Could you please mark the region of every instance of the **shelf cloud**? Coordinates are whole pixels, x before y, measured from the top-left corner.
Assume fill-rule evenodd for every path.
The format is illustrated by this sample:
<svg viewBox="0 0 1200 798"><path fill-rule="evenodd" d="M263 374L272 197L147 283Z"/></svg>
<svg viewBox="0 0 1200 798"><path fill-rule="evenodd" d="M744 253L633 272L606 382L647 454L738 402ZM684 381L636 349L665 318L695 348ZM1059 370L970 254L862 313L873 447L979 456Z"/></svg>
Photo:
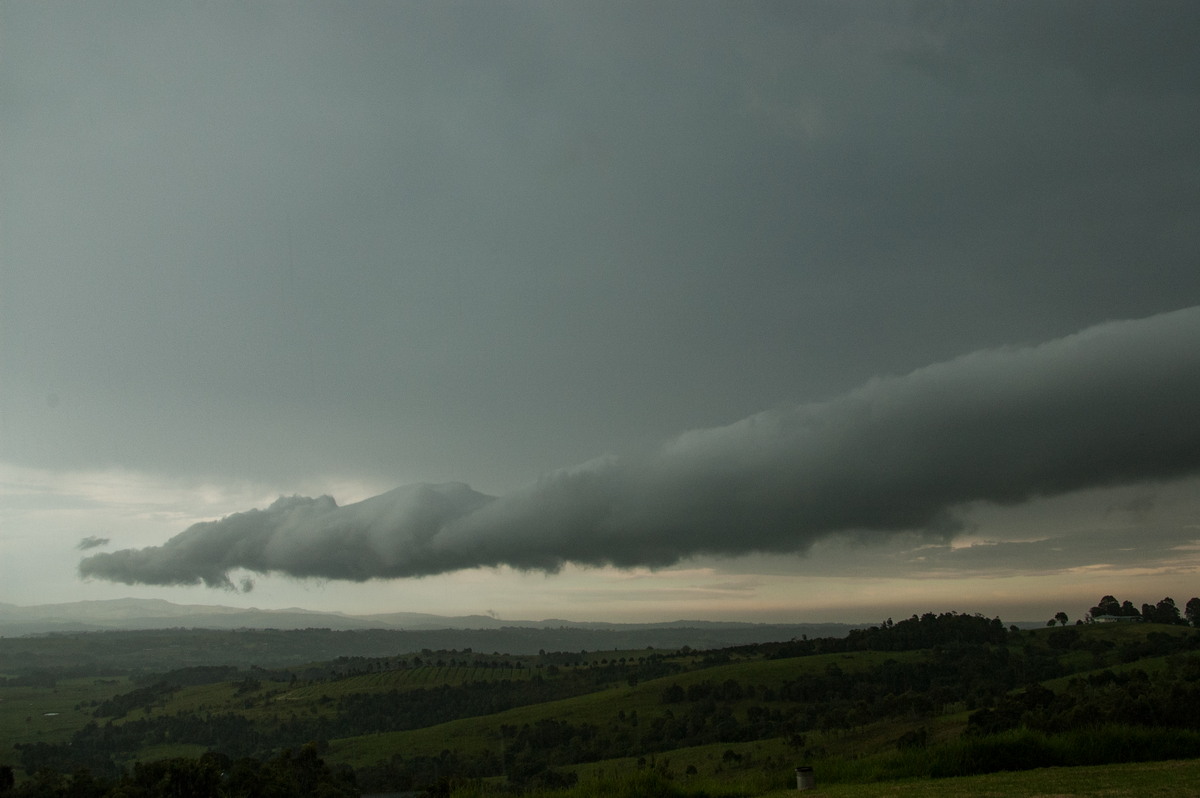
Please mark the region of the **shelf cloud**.
<svg viewBox="0 0 1200 798"><path fill-rule="evenodd" d="M645 456L602 458L546 475L525 489L495 498L460 483L410 485L343 507L327 496L279 498L273 505L194 525L159 546L94 554L80 561L80 576L133 584L198 584L233 589L233 570L352 581L416 577L496 565L553 573L566 564L663 567L695 555L737 555L755 552L803 552L821 538L845 533L858 538L914 531L945 539L961 529L960 507L974 501L1011 504L1081 489L1171 479L1200 469L1200 306L1139 320L1108 322L1047 343L980 351L899 376L878 378L828 401L770 409L725 426L686 432Z"/></svg>

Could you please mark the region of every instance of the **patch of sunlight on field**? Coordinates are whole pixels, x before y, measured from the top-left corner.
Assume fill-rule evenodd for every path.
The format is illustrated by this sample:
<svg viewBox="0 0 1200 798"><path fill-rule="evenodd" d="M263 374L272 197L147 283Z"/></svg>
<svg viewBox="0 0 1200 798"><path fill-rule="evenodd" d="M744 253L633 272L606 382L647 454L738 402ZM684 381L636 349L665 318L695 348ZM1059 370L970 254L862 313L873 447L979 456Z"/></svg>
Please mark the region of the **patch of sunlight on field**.
<svg viewBox="0 0 1200 798"><path fill-rule="evenodd" d="M136 758L129 760L126 764L134 762L151 762L164 759L185 758L197 759L208 750L207 746L195 744L162 744L147 747L142 749Z"/></svg>

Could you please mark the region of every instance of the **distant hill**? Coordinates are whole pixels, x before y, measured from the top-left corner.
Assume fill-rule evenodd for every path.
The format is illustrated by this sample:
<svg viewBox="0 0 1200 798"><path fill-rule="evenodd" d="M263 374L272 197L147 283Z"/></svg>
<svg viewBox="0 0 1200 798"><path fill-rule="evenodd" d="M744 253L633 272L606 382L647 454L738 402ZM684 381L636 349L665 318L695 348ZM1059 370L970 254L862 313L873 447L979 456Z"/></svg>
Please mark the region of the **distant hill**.
<svg viewBox="0 0 1200 798"><path fill-rule="evenodd" d="M0 603L0 635L9 636L55 632L189 628L229 629L244 628L270 628L287 629L319 627L343 630L373 628L377 625L369 621L335 613L324 613L295 608L280 610L243 609L214 605L181 605L158 599L118 599L24 606Z"/></svg>
<svg viewBox="0 0 1200 798"><path fill-rule="evenodd" d="M0 636L8 637L54 633L123 630L188 629L326 629L341 631L376 629L428 633L439 632L438 641L453 648L455 631L475 633L463 637L480 643L479 632L491 632L486 639L499 651L510 647L496 644L500 637L527 638L533 630L556 630L570 648L611 647L613 639L645 641L651 644L711 648L810 637L842 637L856 625L833 623L807 624L765 624L692 620L644 624L569 621L560 619L530 620L507 620L486 615L448 616L402 612L359 616L291 608L277 610L247 609L213 605L181 605L159 599L128 598L26 606L0 604ZM525 648L532 640L516 647Z"/></svg>

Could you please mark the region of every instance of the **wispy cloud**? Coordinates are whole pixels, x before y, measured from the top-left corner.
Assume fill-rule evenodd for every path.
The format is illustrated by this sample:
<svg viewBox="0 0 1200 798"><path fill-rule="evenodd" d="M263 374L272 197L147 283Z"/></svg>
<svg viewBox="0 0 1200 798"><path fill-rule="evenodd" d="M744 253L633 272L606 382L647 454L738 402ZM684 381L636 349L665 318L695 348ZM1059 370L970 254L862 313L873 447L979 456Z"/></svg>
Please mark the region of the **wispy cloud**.
<svg viewBox="0 0 1200 798"><path fill-rule="evenodd" d="M93 536L89 536L80 540L76 547L79 550L86 550L106 546L110 543L110 538Z"/></svg>

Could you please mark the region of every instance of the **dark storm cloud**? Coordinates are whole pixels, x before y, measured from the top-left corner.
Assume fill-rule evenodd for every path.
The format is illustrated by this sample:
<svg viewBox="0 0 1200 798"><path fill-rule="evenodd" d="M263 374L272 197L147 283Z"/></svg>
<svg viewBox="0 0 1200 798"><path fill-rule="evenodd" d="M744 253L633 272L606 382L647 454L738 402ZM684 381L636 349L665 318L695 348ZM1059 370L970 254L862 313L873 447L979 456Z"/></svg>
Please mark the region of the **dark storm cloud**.
<svg viewBox="0 0 1200 798"><path fill-rule="evenodd" d="M342 508L330 498L282 498L270 507L195 525L159 547L94 555L80 563L81 575L130 583L231 585L232 569L346 580L423 576L474 567L504 565L553 573L566 563L665 566L692 555L803 551L822 538L841 533L920 531L945 538L959 529L955 509L968 502L1016 503L1080 489L1170 479L1200 469L1200 306L1141 320L1106 323L1038 346L984 350L896 377L878 378L833 400L765 411L724 427L687 432L646 457L600 459L548 475L526 489L496 499L459 484L409 486Z"/></svg>
<svg viewBox="0 0 1200 798"><path fill-rule="evenodd" d="M400 481L461 479L500 494L555 466L740 417L761 408L840 395L874 374L900 374L964 351L1055 338L1105 319L1138 317L1199 301L1200 71L1194 68L1200 3L937 3L580 3L0 4L4 40L0 125L6 290L0 293L0 421L5 460L47 468L104 466L285 484L343 474Z"/></svg>

